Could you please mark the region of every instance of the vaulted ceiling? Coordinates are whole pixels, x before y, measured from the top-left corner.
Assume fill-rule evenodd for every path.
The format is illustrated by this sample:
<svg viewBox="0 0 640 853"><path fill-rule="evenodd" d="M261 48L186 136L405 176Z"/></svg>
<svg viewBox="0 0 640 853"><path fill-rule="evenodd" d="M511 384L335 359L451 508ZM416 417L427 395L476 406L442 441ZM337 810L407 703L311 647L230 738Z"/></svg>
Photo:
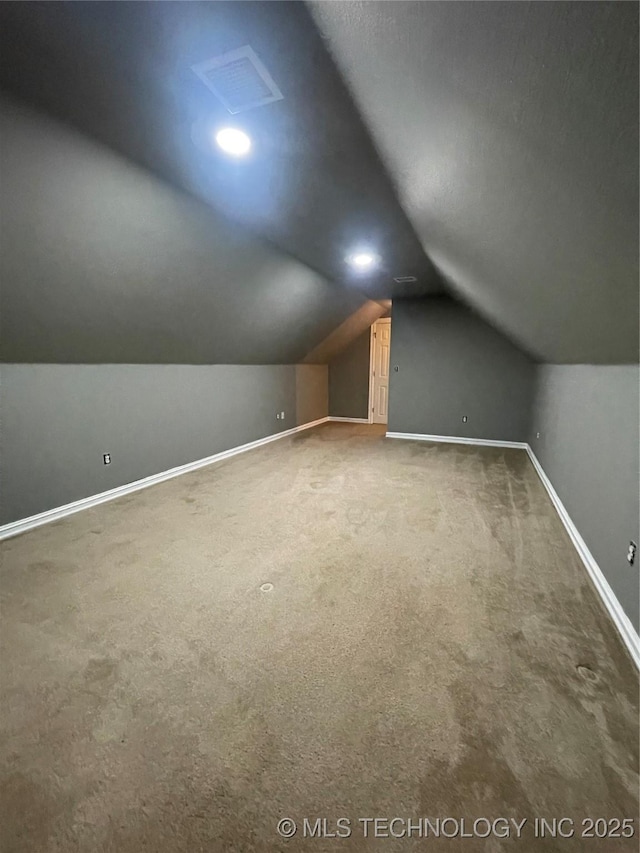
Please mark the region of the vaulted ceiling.
<svg viewBox="0 0 640 853"><path fill-rule="evenodd" d="M363 116L398 191L401 202L424 247L453 290L542 360L562 362L626 362L638 359L638 3L615 2L354 2L312 2L312 12Z"/></svg>
<svg viewBox="0 0 640 853"><path fill-rule="evenodd" d="M360 285L373 295L386 296L395 276L415 276L420 282L405 292L416 294L437 290L441 286L395 195L394 190L345 87L302 2L107 2L1 3L0 12L4 35L1 83L12 92L58 116L263 235L333 281L346 280L344 257L355 243L377 245L384 262L379 272ZM284 95L284 99L231 117L225 107L194 73L192 66L247 44L258 54ZM252 158L236 165L214 150L211 131L229 122L246 130L254 141Z"/></svg>
<svg viewBox="0 0 640 853"><path fill-rule="evenodd" d="M367 300L450 292L469 303L540 361L618 362L638 359L638 5L617 3L346 2L283 2L5 2L0 5L0 85L10 95L5 104L3 286L4 359L43 361L296 361L308 354ZM192 65L249 43L283 92L283 99L233 116L192 71ZM247 130L255 143L249 160L233 164L210 144L214 129L227 122ZM365 277L349 273L344 255L363 244L380 253L379 269ZM396 284L396 276L412 276L414 284Z"/></svg>
<svg viewBox="0 0 640 853"><path fill-rule="evenodd" d="M3 361L57 363L136 363L241 364L298 363L363 303L363 295L352 288L340 287L284 253L113 152L22 105L0 98L1 175L0 270L2 304L0 341Z"/></svg>

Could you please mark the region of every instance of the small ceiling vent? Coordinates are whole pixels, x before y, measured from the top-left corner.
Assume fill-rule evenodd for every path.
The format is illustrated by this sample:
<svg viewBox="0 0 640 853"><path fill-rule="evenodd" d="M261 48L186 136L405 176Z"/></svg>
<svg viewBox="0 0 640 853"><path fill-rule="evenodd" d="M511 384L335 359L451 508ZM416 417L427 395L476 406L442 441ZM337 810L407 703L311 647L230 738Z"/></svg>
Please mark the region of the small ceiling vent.
<svg viewBox="0 0 640 853"><path fill-rule="evenodd" d="M256 53L248 44L227 53L192 66L193 71L218 98L231 114L234 114L283 99L281 91Z"/></svg>
<svg viewBox="0 0 640 853"><path fill-rule="evenodd" d="M414 276L400 276L394 278L394 282L400 284L404 284L415 283L418 279Z"/></svg>

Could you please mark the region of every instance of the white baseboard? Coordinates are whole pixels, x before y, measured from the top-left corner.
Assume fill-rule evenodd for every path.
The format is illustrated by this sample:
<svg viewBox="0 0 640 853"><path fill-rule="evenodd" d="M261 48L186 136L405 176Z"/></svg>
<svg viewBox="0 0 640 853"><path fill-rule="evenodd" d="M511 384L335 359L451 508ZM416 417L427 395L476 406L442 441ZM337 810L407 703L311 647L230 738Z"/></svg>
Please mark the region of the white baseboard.
<svg viewBox="0 0 640 853"><path fill-rule="evenodd" d="M355 418L345 417L329 416L327 420L333 422L361 423L366 424L370 422L365 418Z"/></svg>
<svg viewBox="0 0 640 853"><path fill-rule="evenodd" d="M462 437L392 432L386 432L386 437L391 438L415 440L444 443L473 445L512 448L526 449L528 443L522 442L482 439Z"/></svg>
<svg viewBox="0 0 640 853"><path fill-rule="evenodd" d="M115 499L215 463L318 425L328 421L328 416L312 422L307 423L210 456L147 477L71 503L22 519L0 526L0 541L26 532L42 525L52 522L81 511Z"/></svg>
<svg viewBox="0 0 640 853"><path fill-rule="evenodd" d="M640 639L612 589L568 513L528 443L418 434L387 432L385 437L448 443L500 447L518 448L526 450L593 583L636 666L640 670ZM7 539L81 511L212 464L329 421L368 423L365 419L325 417L213 455L74 502L39 514L0 526L0 540Z"/></svg>
<svg viewBox="0 0 640 853"><path fill-rule="evenodd" d="M622 607L614 592L578 530L528 443L524 442L500 441L433 435L387 432L385 437L447 443L500 447L506 447L524 449L529 456L536 471L547 491L551 500L599 595L635 665L640 670L640 637Z"/></svg>
<svg viewBox="0 0 640 853"><path fill-rule="evenodd" d="M578 553L594 585L637 668L640 669L640 637L625 612L603 573L571 518L530 446L526 444L526 450L530 459Z"/></svg>

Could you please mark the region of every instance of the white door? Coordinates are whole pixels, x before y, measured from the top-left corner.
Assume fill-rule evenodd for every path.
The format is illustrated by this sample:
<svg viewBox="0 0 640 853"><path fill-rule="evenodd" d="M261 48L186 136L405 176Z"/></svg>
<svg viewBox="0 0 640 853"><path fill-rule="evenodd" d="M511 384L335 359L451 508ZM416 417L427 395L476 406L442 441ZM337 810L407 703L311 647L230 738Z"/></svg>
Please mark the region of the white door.
<svg viewBox="0 0 640 853"><path fill-rule="evenodd" d="M377 321L373 326L373 337L371 342L372 350L372 374L370 379L371 395L371 418L374 423L386 424L388 420L389 375L390 353L391 319L386 318Z"/></svg>

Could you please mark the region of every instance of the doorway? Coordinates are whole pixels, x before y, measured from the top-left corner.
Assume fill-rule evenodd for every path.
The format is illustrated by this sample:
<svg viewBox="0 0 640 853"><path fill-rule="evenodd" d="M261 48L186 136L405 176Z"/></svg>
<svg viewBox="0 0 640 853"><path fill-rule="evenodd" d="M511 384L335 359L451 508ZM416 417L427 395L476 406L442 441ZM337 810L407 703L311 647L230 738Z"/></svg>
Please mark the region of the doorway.
<svg viewBox="0 0 640 853"><path fill-rule="evenodd" d="M391 326L391 318L387 317L377 320L371 327L370 353L369 392L369 423L387 424L388 419L390 348Z"/></svg>

